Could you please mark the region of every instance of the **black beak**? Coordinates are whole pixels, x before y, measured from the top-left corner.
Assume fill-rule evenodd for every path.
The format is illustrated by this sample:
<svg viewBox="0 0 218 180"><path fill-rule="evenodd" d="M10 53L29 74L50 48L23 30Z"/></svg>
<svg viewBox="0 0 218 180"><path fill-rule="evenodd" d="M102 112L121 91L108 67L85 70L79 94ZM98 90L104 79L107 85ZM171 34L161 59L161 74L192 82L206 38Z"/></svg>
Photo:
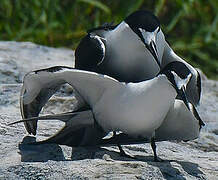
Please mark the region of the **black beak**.
<svg viewBox="0 0 218 180"><path fill-rule="evenodd" d="M201 130L202 126L205 126L205 124L201 118L200 117L194 105L192 105L192 109L191 110L195 117L199 122L199 130Z"/></svg>
<svg viewBox="0 0 218 180"><path fill-rule="evenodd" d="M178 89L178 87L176 87L176 92L177 90L178 95L183 101L188 109L190 110L190 109L187 98L185 91L185 87L183 85L181 89Z"/></svg>
<svg viewBox="0 0 218 180"><path fill-rule="evenodd" d="M199 130L201 130L202 126L205 126L205 124L201 118L200 117L194 105L192 103L191 105L191 109L189 105L188 106L188 102L185 92L185 88L183 85L180 91L179 89L180 93L179 91L179 96L181 97L185 104L188 109L193 113L195 117L199 122Z"/></svg>
<svg viewBox="0 0 218 180"><path fill-rule="evenodd" d="M145 44L146 47L152 55L156 61L160 68L160 66L161 66L159 61L158 56L156 45L154 42L155 41L151 41L149 45L147 44Z"/></svg>

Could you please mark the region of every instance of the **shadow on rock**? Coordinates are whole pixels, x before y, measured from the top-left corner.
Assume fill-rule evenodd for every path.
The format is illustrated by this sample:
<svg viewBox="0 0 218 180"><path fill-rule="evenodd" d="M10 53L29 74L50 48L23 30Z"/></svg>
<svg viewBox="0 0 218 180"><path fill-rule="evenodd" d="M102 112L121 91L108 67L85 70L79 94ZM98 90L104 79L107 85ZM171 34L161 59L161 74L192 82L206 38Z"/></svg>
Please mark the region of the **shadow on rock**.
<svg viewBox="0 0 218 180"><path fill-rule="evenodd" d="M120 156L119 151L114 149L109 149L102 147L77 147L72 152L71 159L72 161L88 159L103 159L107 161L140 161L145 162L154 167L157 167L160 171L165 179L186 179L186 175L183 173L185 172L191 176L200 179L204 179L204 174L199 168L198 164L190 162L174 160L165 160L162 162L154 162L154 156L149 156L133 155L133 158L124 157ZM70 161L65 158L63 152L60 146L55 144L50 144L34 145L28 144L36 142L36 137L25 136L21 144L19 144L19 148L21 156L21 162L45 162L49 160L60 161ZM179 168L181 168L184 170L182 173Z"/></svg>
<svg viewBox="0 0 218 180"><path fill-rule="evenodd" d="M140 161L144 162L153 161L153 156L139 156L129 155L130 157L121 156L118 150L112 149L110 150L103 147L79 147L81 148L76 148L74 152L73 150L72 153L71 160L76 160L93 159L102 159L110 161ZM128 153L127 154L128 156Z"/></svg>
<svg viewBox="0 0 218 180"><path fill-rule="evenodd" d="M203 178L201 177L205 175L199 168L198 164L189 162L181 161L173 161L181 165L184 170L185 171L190 175L195 177L198 178Z"/></svg>
<svg viewBox="0 0 218 180"><path fill-rule="evenodd" d="M154 157L152 156L145 156L137 155L133 156L133 158L124 157L120 156L119 152L114 150L109 150L104 148L94 147L90 148L77 148L76 151L72 152L72 160L94 159L103 159L107 161L141 161L149 164L150 165L159 169L165 179L186 179L188 174L194 178L194 177L198 179L204 179L204 174L199 168L198 164L190 162L173 160L163 160L163 162L154 162ZM181 172L181 166L183 170Z"/></svg>
<svg viewBox="0 0 218 180"><path fill-rule="evenodd" d="M162 161L164 162L148 162L149 165L155 166L159 168L162 174L165 179L182 179L180 180L184 179L184 180L186 179L183 175L179 170L179 169L176 168L171 165L171 161L167 160Z"/></svg>
<svg viewBox="0 0 218 180"><path fill-rule="evenodd" d="M187 178L183 176L184 174L177 168L173 167L171 163L174 162L182 166L183 170L190 175L197 178L197 179L201 178L199 179L203 178L204 174L202 171L200 171L198 167L199 167L198 164L189 162L181 161L167 160L162 161L164 162L148 162L149 165L155 166L159 168L162 174L165 179L185 179Z"/></svg>
<svg viewBox="0 0 218 180"><path fill-rule="evenodd" d="M36 142L36 138L35 137L27 136L25 137L24 137L22 142L19 144L19 148L21 156L21 162L45 162L49 160L60 161L64 161L66 160L64 156L63 152L60 146L56 144L44 144L40 145L30 144Z"/></svg>

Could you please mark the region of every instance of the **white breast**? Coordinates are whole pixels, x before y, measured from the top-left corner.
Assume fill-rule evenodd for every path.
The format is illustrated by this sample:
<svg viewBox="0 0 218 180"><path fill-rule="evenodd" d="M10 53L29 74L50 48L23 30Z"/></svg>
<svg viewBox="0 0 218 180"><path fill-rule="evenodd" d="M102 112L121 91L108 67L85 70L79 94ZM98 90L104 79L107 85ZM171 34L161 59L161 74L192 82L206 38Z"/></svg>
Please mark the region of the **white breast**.
<svg viewBox="0 0 218 180"><path fill-rule="evenodd" d="M100 126L102 126L104 130L109 131L118 130L128 134L132 136L137 136L150 137L154 131L156 129L160 126L170 107L175 99L176 93L173 87L169 83L165 76L160 76L151 80L140 83L130 83L126 86L124 86L118 90L114 91L107 91L96 105L94 106L93 111L96 119Z"/></svg>

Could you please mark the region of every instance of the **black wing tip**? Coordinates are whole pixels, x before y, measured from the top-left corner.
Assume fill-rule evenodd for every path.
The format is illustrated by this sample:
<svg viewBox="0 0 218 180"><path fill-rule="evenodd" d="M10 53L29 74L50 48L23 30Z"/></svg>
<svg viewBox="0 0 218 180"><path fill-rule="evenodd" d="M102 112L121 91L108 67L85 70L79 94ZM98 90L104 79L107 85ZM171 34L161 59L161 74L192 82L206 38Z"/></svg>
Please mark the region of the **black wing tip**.
<svg viewBox="0 0 218 180"><path fill-rule="evenodd" d="M103 39L101 39L101 40L89 34L83 38L80 42L78 46L75 51L75 68L78 69L82 70L91 71L97 72L98 66L99 65L102 63L105 57L105 51L102 47L102 42L105 48L105 43Z"/></svg>
<svg viewBox="0 0 218 180"><path fill-rule="evenodd" d="M48 72L52 73L60 71L66 69L75 69L75 68L67 66L53 66L51 67L43 68L31 71L25 74L23 79L24 79L28 76L32 74L37 74L41 72Z"/></svg>
<svg viewBox="0 0 218 180"><path fill-rule="evenodd" d="M18 122L14 122L6 124L7 126L11 126L17 123Z"/></svg>
<svg viewBox="0 0 218 180"><path fill-rule="evenodd" d="M60 71L64 69L74 69L74 68L66 66L51 66L53 67L45 68L33 71L34 73L35 71L35 75L36 74L43 71L50 72L56 72Z"/></svg>
<svg viewBox="0 0 218 180"><path fill-rule="evenodd" d="M23 120L19 120L21 121L17 121L10 123L8 123L7 126L10 126L21 123L22 122L24 122L25 128L28 133L28 134L32 135L31 134L35 136L36 134L36 129L35 128L33 129L29 126L30 125Z"/></svg>
<svg viewBox="0 0 218 180"><path fill-rule="evenodd" d="M103 30L107 31L115 29L117 26L118 25L114 25L114 22L110 22L112 23L104 23L103 25L93 28L92 28L88 30L87 31L88 35L89 34L95 31L99 30Z"/></svg>
<svg viewBox="0 0 218 180"><path fill-rule="evenodd" d="M199 72L196 68L197 74L197 84L198 98L198 104L200 102L201 94L202 87L200 86L202 86L201 83L201 77Z"/></svg>
<svg viewBox="0 0 218 180"><path fill-rule="evenodd" d="M35 128L32 132L33 135L35 136L37 134Z"/></svg>
<svg viewBox="0 0 218 180"><path fill-rule="evenodd" d="M43 141L29 142L25 144L28 145L36 145L49 144L56 144L54 142L50 142L46 140L41 140Z"/></svg>
<svg viewBox="0 0 218 180"><path fill-rule="evenodd" d="M14 124L21 123L19 122L23 122L28 126L25 126L28 133L31 135L31 134L35 136L37 134L36 130L37 132L37 124L35 128L33 125L33 127L28 123L30 122L25 122L25 120L19 120L21 121L14 122Z"/></svg>

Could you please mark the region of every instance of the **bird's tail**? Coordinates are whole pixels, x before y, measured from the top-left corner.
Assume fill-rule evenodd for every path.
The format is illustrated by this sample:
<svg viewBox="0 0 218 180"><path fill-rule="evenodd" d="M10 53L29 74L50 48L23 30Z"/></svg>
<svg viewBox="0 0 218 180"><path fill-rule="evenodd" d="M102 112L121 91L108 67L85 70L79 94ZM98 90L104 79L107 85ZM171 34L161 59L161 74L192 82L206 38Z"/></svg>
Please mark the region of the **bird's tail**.
<svg viewBox="0 0 218 180"><path fill-rule="evenodd" d="M50 120L59 120L63 122L65 122L65 126L61 129L55 134L49 138L45 140L33 143L38 144L53 143L66 145L74 147L79 146L83 142L85 134L86 128L93 129L94 127L94 120L93 116L92 111L88 110L89 111L74 112L52 115L47 115L38 117L34 117L17 121L9 124L7 125L12 125L23 122L29 122L39 120L43 121Z"/></svg>

